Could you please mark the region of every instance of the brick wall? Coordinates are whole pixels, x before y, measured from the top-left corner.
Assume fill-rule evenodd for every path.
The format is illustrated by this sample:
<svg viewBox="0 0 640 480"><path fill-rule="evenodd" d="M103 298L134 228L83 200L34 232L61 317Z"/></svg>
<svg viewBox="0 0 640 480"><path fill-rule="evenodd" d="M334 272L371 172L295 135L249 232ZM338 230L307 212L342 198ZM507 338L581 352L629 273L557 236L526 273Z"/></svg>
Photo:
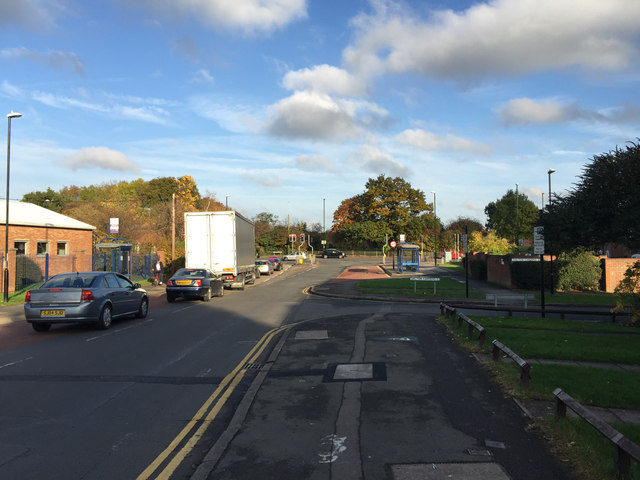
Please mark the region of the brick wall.
<svg viewBox="0 0 640 480"><path fill-rule="evenodd" d="M489 255L486 257L487 271L487 281L507 288L511 288L510 258L506 256Z"/></svg>
<svg viewBox="0 0 640 480"><path fill-rule="evenodd" d="M624 274L628 268L640 259L628 258L602 258L603 280L605 292L612 293L624 277Z"/></svg>
<svg viewBox="0 0 640 480"><path fill-rule="evenodd" d="M9 252L8 256L9 264L9 292L15 291L16 279L16 267L21 265L27 259L21 259L17 262L15 242L26 242L26 257L33 261L29 262L30 274L36 278L38 268L42 279L44 275L44 255L38 255L37 246L39 241L46 245L49 256L49 276L69 271L76 271L91 270L92 240L93 230L86 230L9 225ZM4 248L5 226L0 225L1 255L4 261ZM66 244L66 252L58 252L58 243Z"/></svg>

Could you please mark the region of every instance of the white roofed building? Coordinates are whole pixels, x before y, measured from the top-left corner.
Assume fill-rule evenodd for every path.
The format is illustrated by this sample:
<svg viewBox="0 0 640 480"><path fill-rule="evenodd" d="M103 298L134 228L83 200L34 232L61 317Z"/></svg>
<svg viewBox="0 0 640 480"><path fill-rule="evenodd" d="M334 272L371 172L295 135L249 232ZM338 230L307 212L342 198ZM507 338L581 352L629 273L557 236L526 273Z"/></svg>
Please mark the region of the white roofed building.
<svg viewBox="0 0 640 480"><path fill-rule="evenodd" d="M8 237L9 283L9 293L29 284L43 280L46 276L50 277L56 274L71 271L92 271L92 259L93 233L96 227L34 204L9 200L9 233ZM1 255L4 262L5 244L6 204L4 199L0 199L0 223Z"/></svg>

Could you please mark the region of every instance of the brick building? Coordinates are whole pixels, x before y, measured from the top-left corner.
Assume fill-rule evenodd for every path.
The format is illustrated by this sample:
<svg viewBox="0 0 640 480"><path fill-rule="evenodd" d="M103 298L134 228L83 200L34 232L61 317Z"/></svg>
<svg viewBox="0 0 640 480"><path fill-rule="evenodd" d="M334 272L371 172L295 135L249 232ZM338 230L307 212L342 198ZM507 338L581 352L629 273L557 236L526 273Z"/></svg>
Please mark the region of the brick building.
<svg viewBox="0 0 640 480"><path fill-rule="evenodd" d="M9 292L15 291L15 286L19 287L43 280L47 276L70 271L92 271L92 259L93 233L96 227L33 204L9 200L9 240L8 244ZM5 200L0 200L0 255L4 263L5 216L6 210Z"/></svg>

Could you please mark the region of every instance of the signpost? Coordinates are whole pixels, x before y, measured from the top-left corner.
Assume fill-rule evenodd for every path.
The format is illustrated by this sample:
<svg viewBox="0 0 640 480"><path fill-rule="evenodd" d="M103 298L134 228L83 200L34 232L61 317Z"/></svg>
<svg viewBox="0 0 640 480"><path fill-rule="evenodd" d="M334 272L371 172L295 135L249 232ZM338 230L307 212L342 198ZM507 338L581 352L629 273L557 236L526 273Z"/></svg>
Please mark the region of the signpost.
<svg viewBox="0 0 640 480"><path fill-rule="evenodd" d="M541 317L545 319L545 287L544 282L545 278L544 271L544 227L538 226L534 228L534 254L540 254L541 274Z"/></svg>
<svg viewBox="0 0 640 480"><path fill-rule="evenodd" d="M433 285L434 290L433 292L435 296L436 292L436 286L438 281L439 283L440 279L441 278L433 277L410 277L410 280L414 282L414 293L418 292L417 291L417 282L420 281L429 281L434 282Z"/></svg>

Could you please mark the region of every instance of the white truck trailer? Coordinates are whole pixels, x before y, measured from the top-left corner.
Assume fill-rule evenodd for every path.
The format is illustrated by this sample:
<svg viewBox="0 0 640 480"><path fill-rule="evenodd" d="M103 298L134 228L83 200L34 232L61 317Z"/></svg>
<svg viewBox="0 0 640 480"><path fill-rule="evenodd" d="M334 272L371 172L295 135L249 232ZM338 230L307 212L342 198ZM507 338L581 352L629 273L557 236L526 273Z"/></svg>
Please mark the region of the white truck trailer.
<svg viewBox="0 0 640 480"><path fill-rule="evenodd" d="M255 258L255 232L253 223L235 211L219 211L215 212L185 212L185 267L190 268L206 268L222 276L225 288L238 288L243 289L247 283L251 284L255 282L256 275Z"/></svg>

